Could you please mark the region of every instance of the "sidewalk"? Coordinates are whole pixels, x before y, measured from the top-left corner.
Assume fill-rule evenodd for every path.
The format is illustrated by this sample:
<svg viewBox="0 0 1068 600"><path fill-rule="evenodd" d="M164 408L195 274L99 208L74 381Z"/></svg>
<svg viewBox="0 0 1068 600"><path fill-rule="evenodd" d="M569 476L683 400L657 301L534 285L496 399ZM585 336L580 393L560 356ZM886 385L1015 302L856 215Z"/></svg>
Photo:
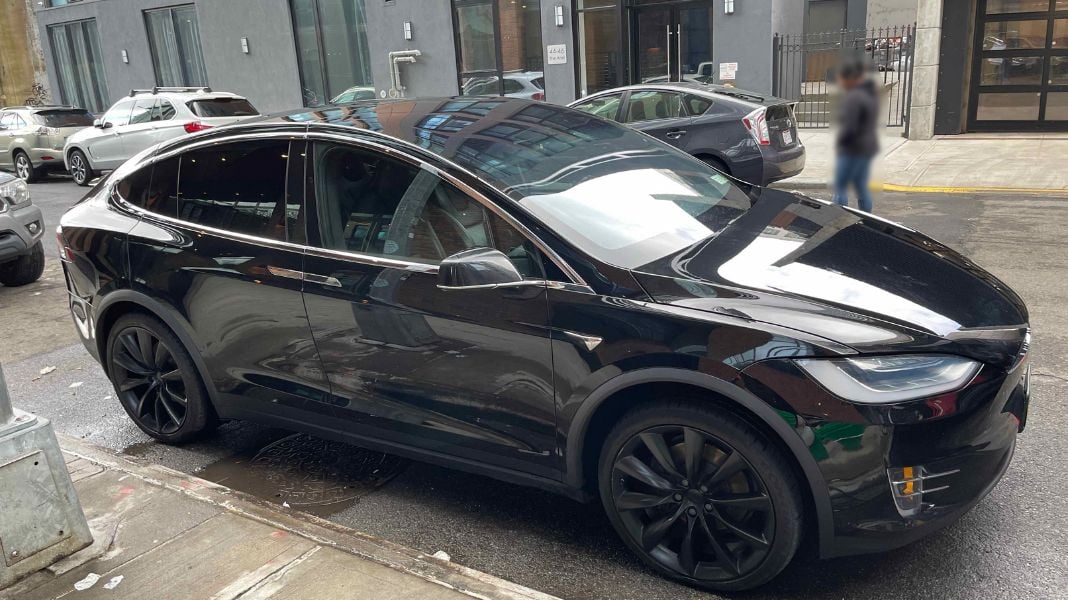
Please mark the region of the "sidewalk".
<svg viewBox="0 0 1068 600"><path fill-rule="evenodd" d="M554 600L551 596L300 513L288 511L244 494L161 466L138 464L73 438L59 436L67 464L95 539L94 545L0 592L1 599L35 600L49 598L208 599L319 598L460 600L467 598L522 600Z"/></svg>
<svg viewBox="0 0 1068 600"><path fill-rule="evenodd" d="M970 134L951 136L939 136L931 140L907 140L901 137L901 129L886 129L881 140L882 153L874 168L873 180L882 184L884 189L892 191L958 192L1013 191L1060 194L1068 192L1068 134ZM773 186L788 189L828 189L833 179L834 159L834 133L829 129L801 129L799 135L806 148L806 167L801 174L777 183Z"/></svg>

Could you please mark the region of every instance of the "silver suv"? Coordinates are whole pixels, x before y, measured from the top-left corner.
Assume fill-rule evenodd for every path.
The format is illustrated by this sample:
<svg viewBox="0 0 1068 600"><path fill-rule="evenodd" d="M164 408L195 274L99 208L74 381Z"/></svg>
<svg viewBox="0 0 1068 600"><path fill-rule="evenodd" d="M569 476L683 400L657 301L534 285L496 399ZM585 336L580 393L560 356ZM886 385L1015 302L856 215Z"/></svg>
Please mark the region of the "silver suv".
<svg viewBox="0 0 1068 600"><path fill-rule="evenodd" d="M67 137L93 124L93 116L87 110L70 106L50 106L14 106L0 109L0 169L13 170L20 179L29 182L37 181L51 171L64 171L63 152Z"/></svg>
<svg viewBox="0 0 1068 600"><path fill-rule="evenodd" d="M44 267L44 254L41 240L43 233L43 220L41 210L32 204L27 184L20 179L6 173L0 173L0 284L11 287L29 284L38 279L42 275Z"/></svg>
<svg viewBox="0 0 1068 600"><path fill-rule="evenodd" d="M118 101L101 118L94 121L93 126L70 137L67 141L63 156L67 168L78 185L88 185L97 172L115 169L132 156L160 142L212 127L229 124L259 114L246 98L230 93L214 92L208 87L192 88L157 87L145 90L132 90L129 96Z"/></svg>

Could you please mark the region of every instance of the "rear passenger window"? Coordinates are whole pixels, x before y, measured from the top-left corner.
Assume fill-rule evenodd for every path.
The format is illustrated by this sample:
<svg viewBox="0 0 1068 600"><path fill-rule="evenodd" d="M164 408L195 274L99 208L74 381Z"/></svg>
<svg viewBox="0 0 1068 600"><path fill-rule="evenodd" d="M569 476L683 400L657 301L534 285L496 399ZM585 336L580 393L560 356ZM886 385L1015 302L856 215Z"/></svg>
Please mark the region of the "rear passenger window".
<svg viewBox="0 0 1068 600"><path fill-rule="evenodd" d="M631 92L628 100L625 120L624 122L628 123L670 118L679 118L681 113L681 99L678 94L667 92L653 91Z"/></svg>
<svg viewBox="0 0 1068 600"><path fill-rule="evenodd" d="M239 233L281 240L286 240L287 207L284 201L287 163L290 142L282 140L269 140L231 143L194 150L182 155L178 183L178 218L193 223Z"/></svg>

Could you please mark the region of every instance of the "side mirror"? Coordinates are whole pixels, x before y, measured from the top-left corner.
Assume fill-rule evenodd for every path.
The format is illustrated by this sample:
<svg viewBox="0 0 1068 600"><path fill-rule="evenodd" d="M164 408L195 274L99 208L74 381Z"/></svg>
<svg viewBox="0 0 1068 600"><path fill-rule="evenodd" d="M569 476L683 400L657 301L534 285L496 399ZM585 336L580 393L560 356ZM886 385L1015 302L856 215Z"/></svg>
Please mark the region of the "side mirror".
<svg viewBox="0 0 1068 600"><path fill-rule="evenodd" d="M486 248L475 248L457 253L445 258L439 266L437 286L444 290L469 289L521 285L536 282L526 281L506 255L496 249Z"/></svg>
<svg viewBox="0 0 1068 600"><path fill-rule="evenodd" d="M103 120L98 118L93 120L93 127L99 128L103 128Z"/></svg>

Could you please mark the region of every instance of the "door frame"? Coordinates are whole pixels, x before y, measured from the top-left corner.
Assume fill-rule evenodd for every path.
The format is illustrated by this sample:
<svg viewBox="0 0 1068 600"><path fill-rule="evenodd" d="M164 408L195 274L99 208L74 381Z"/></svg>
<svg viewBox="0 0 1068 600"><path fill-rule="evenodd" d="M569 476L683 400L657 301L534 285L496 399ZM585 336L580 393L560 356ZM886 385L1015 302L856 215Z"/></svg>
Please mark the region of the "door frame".
<svg viewBox="0 0 1068 600"><path fill-rule="evenodd" d="M1056 0L1049 0L1049 7L1046 11L986 15L987 0L978 0L974 24L973 48L968 97L967 131L1068 131L1068 120L1054 121L1044 121L1049 93L1068 93L1068 84L1050 84L1051 57L1058 56L1068 59L1068 48L1053 48L1052 41L1055 20L1068 18L1068 10L1056 10ZM1040 49L983 50L986 24L991 22L1040 20L1047 20L1045 47ZM979 93L990 93L1006 92L1025 93L1035 93L1040 94L1038 120L987 120L981 121L977 119ZM1037 85L981 85L981 73L984 59L990 57L1043 57L1042 77Z"/></svg>

